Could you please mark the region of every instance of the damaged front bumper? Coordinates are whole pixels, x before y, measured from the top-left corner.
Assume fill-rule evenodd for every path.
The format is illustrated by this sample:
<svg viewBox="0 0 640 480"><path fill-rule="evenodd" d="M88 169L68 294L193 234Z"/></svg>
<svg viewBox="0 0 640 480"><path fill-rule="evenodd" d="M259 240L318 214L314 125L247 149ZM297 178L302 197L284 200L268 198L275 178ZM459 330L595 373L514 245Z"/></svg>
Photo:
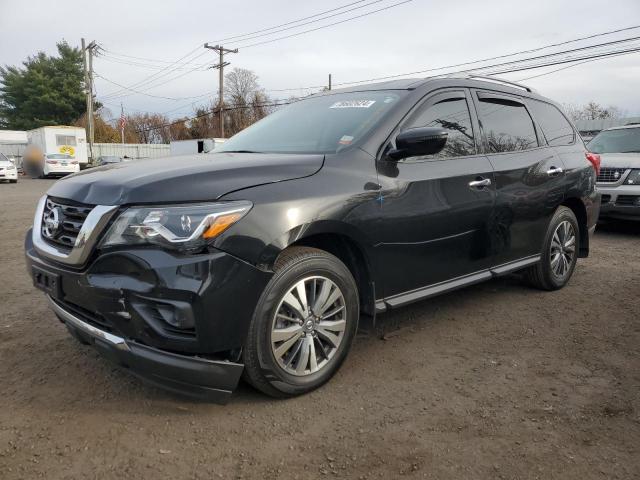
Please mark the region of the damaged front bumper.
<svg viewBox="0 0 640 480"><path fill-rule="evenodd" d="M97 252L88 258L84 266L76 268L58 263L41 255L32 243L32 233L28 232L25 241L26 264L35 286L47 293L52 309L78 339L95 347L100 353L140 377L169 390L217 402L224 402L236 387L244 366L238 362L255 306L272 274L219 250L214 249L198 255L179 255L153 248L124 249L108 252Z"/></svg>
<svg viewBox="0 0 640 480"><path fill-rule="evenodd" d="M93 346L100 354L149 383L180 394L185 394L210 401L225 403L237 385L243 370L242 364L225 361L216 361L194 356L187 356L164 351L132 341L102 330L83 320L48 296L51 307L58 317L67 327L72 335L83 343Z"/></svg>

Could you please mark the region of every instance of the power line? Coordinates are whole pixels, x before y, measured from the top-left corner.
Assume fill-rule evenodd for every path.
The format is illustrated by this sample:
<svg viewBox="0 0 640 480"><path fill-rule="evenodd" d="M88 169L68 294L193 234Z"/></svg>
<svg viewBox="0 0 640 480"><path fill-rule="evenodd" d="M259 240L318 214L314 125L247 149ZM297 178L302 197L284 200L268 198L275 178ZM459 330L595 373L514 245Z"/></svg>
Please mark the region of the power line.
<svg viewBox="0 0 640 480"><path fill-rule="evenodd" d="M330 27L361 18L405 4L414 1L412 0L403 0L403 1L381 8L359 15L355 16L336 22L300 32L255 43L246 45L241 45L238 47L244 49L273 42L298 36Z"/></svg>
<svg viewBox="0 0 640 480"><path fill-rule="evenodd" d="M271 27L242 34L224 38L212 41L211 43L214 43L238 39L238 38L260 33L289 25L320 16L329 13L346 8L353 5L357 4L362 3L367 0L361 0L328 10L306 17L301 18L296 20L281 24Z"/></svg>
<svg viewBox="0 0 640 480"><path fill-rule="evenodd" d="M495 75L501 73L507 73L519 71L535 69L564 63L575 62L583 60L602 59L615 56L619 56L633 53L640 52L640 46L620 51L601 52L578 58L568 59L560 59L542 64L518 67L513 69L509 69L487 73L490 75ZM213 113L218 113L217 109L204 112L196 116L183 119L147 129L150 130L162 128L185 121L189 121L209 115ZM238 110L236 109L286 105L295 102L291 101L285 101L285 102L256 105L252 105L225 107L223 111ZM505 65L509 62L497 65ZM452 74L461 72L451 72Z"/></svg>
<svg viewBox="0 0 640 480"><path fill-rule="evenodd" d="M142 91L139 91L123 85L119 83L109 79L95 72L94 75L110 83L120 87L131 92L147 96L154 98L166 99L175 101L184 100L192 98L199 98L205 95L200 95L189 97L169 97L149 94ZM104 96L105 99L110 100L111 98L107 96Z"/></svg>
<svg viewBox="0 0 640 480"><path fill-rule="evenodd" d="M297 23L299 24L273 30L274 27L266 30L272 30L265 33L259 33L255 35L250 34L233 37L228 37L231 39L237 38L236 42L241 42L272 35L285 31L299 28L311 24L323 21L332 18L346 14L346 13L368 7L375 4L380 3L387 0L375 0L368 3L336 13L320 18L301 23L296 22L292 22L283 25L290 25L290 23ZM355 3L361 3L360 1Z"/></svg>
<svg viewBox="0 0 640 480"><path fill-rule="evenodd" d="M202 47L199 44L198 46L171 64L163 68L159 71L144 78L124 89L136 89L154 82L160 78L170 74L177 69L173 68L174 64L177 68L185 66L185 62L181 63L180 62L196 53ZM106 94L105 97L117 97L122 90L117 91ZM196 57L191 59L191 61L202 56L202 53ZM162 72L166 70L163 74Z"/></svg>
<svg viewBox="0 0 640 480"><path fill-rule="evenodd" d="M583 64L602 60L610 57L597 57L599 58L594 58L582 61L572 64L540 74L532 76L526 77L517 80L515 81L520 82L548 75L564 70L578 66ZM622 53L612 54L611 57L622 56L634 52L624 52Z"/></svg>
<svg viewBox="0 0 640 480"><path fill-rule="evenodd" d="M375 78L337 83L338 86L372 82L373 81L390 79L414 75L452 68L466 66L509 57L544 50L544 49L572 43L596 37L619 32L623 30L639 29L640 25L612 31L580 38L536 48L488 58L467 62L439 67L435 67L423 70ZM604 43L602 44L597 44L585 47L580 49L593 48L610 44ZM551 54L547 54L547 56L564 54L575 50L562 51ZM633 38L621 40L615 42L621 42L634 40L639 37L631 37ZM525 60L516 60L516 61L506 63L512 63ZM479 69L486 67L479 67Z"/></svg>

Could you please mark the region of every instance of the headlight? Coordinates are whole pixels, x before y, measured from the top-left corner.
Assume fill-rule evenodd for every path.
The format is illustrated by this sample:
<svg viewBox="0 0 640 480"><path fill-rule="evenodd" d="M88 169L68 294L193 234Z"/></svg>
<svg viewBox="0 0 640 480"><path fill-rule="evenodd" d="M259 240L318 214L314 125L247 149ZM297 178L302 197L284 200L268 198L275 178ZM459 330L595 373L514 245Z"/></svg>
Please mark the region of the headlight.
<svg viewBox="0 0 640 480"><path fill-rule="evenodd" d="M640 185L640 169L635 169L630 172L630 173L625 181L625 184L634 185Z"/></svg>
<svg viewBox="0 0 640 480"><path fill-rule="evenodd" d="M186 251L195 251L204 247L212 240L242 218L253 207L250 201L234 201L205 204L146 207L136 207L125 210L112 225L101 243L101 247L106 247L126 245L157 245L171 249Z"/></svg>

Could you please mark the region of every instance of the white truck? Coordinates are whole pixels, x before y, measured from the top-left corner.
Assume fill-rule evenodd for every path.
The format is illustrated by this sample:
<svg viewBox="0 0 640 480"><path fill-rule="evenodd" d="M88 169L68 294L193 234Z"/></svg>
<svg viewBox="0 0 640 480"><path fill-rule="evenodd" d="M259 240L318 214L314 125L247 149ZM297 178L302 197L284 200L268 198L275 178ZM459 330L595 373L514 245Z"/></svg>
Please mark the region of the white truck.
<svg viewBox="0 0 640 480"><path fill-rule="evenodd" d="M26 163L23 162L23 168L27 167L31 176L45 177L49 175L63 175L78 172L83 165L88 164L88 159L85 129L81 127L67 126L48 126L38 128L27 132L28 144L25 154Z"/></svg>
<svg viewBox="0 0 640 480"><path fill-rule="evenodd" d="M207 138L204 139L174 140L170 142L170 156L193 154L202 153L207 153L212 151L218 146L225 142L225 138Z"/></svg>

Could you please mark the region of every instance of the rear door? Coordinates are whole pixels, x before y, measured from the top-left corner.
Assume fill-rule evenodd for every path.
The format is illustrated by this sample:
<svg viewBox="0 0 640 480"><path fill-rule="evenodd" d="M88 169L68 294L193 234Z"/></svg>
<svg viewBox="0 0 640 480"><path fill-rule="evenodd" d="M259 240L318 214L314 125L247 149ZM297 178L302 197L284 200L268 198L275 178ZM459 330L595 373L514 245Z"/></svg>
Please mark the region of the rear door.
<svg viewBox="0 0 640 480"><path fill-rule="evenodd" d="M443 151L435 155L408 158L398 161L378 160L378 171L382 192L380 199L381 227L376 244L376 253L384 272L385 298L487 269L491 260L486 240L495 197L492 168L486 156L478 152L476 139L478 127L470 112L471 99L465 89L444 91L428 96L397 129L396 133L410 128L439 126L448 130L448 141Z"/></svg>
<svg viewBox="0 0 640 480"><path fill-rule="evenodd" d="M524 259L534 260L534 256L539 255L549 221L555 209L563 199L564 166L553 150L547 146L541 131L536 126L523 98L491 91L475 90L473 95L482 133L484 149L495 171L496 204L491 229L493 237L491 243L494 254L493 263L497 265Z"/></svg>

